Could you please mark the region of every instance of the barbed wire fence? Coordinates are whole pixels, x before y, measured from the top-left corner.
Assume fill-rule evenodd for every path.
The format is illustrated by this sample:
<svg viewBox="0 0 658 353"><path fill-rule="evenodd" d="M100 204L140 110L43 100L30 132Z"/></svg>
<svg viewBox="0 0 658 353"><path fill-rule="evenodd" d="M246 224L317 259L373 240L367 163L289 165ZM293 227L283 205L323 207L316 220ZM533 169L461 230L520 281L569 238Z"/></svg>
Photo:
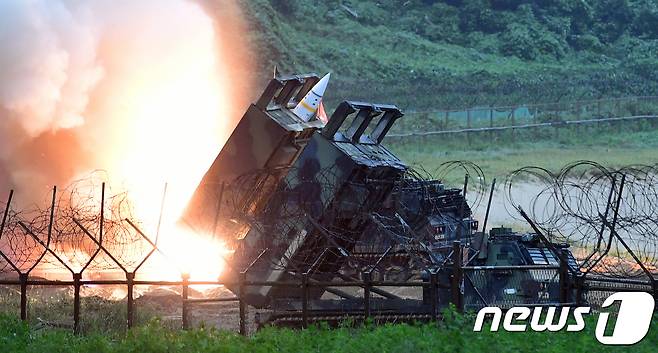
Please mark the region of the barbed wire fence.
<svg viewBox="0 0 658 353"><path fill-rule="evenodd" d="M505 182L505 206L510 217L519 221L526 221L519 216L518 207L523 208L532 219L554 241L568 243L577 248L577 257L582 271L620 278L651 277L658 267L658 169L658 165L634 165L617 168L606 167L591 161L579 161L567 165L555 172L539 167L523 167L509 174ZM536 192L530 198L524 185L534 184Z"/></svg>
<svg viewBox="0 0 658 353"><path fill-rule="evenodd" d="M406 268L421 269L459 263L454 257L462 252L448 241L445 245L453 250L447 258L432 258L435 239L425 236L415 221L441 210L450 199L435 200L430 198L385 200L376 212L363 209L357 198L344 200L355 203L344 207L351 210L350 219L360 219L373 227L369 236L361 236L349 223L333 222L330 226L320 221L319 215L332 209L331 198L319 195L335 195L335 167L316 171L309 179L300 171L288 170L289 179L276 183L274 189L253 189L254 181L263 180L262 171L239 177L227 188L235 191L231 197L232 223L240 223L267 236L262 244L251 243L253 256L244 258L247 262L231 264L236 272L243 272L254 258L264 256L271 269L295 272L294 280L282 284L275 281L269 285L305 286L319 285L302 280L305 273L327 274L329 282L335 274L336 267L317 268L318 258L327 257L353 270L345 281L352 281L354 286L370 290L373 270L384 273L382 280L406 281L411 286L425 286ZM118 285L127 287L127 327L134 326L134 290L136 286L182 286L183 326L187 327L186 311L194 300L188 298L190 286L199 284L224 285L239 288L251 285L249 281L193 281L181 271L181 280L137 279L136 275L154 253L161 253L156 236L147 233L135 215L128 192L111 190L106 183L106 177L96 175L76 182L59 191L54 187L48 207L16 208L12 206L13 191L0 205L2 216L0 228L0 285L20 286L21 318L27 319L27 286L69 286L73 288L73 329L79 332L81 287L95 285ZM658 265L658 165L636 165L611 169L588 160L567 165L557 173L538 167L524 167L510 174L505 181L505 204L511 219L528 220L519 213L522 209L543 234L553 241L572 244L580 273L612 278L651 280L655 285L654 274ZM410 170L395 182L394 189L437 187L430 180L448 178L450 173L467 174L463 189L475 194L467 208L477 208L487 193L487 183L482 169L473 163L455 161L443 164L432 173L422 170ZM404 249L405 259L400 265L382 269L379 256L368 256L363 254L386 254L391 248ZM295 229L310 223L319 234L303 247L293 245ZM234 301L239 303L240 332L246 333L246 302L239 296L208 300L203 302ZM391 180L370 179L355 188L374 193ZM47 276L50 271L64 271L71 279L59 280L33 277L36 268ZM101 271L115 271L123 275L123 279L95 279L91 274ZM522 185L536 184L538 192L528 198ZM294 257L285 255L290 246L302 249ZM258 206L256 201L266 197L270 200L266 207ZM419 190L416 195L430 194L428 190ZM279 255L268 258L269 254L284 254L285 262ZM282 251L265 251L274 246ZM461 204L449 204L458 209ZM459 286L459 282L445 285Z"/></svg>

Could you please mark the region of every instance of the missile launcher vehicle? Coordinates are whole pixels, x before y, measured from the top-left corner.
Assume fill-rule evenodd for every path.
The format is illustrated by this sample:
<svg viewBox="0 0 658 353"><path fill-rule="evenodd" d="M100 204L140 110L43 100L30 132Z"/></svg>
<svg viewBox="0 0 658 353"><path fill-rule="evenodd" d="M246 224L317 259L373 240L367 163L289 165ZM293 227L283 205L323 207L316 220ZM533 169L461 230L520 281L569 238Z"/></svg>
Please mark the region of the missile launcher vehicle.
<svg viewBox="0 0 658 353"><path fill-rule="evenodd" d="M454 266L501 267L501 272L484 272L484 277L456 284L464 294L466 304L482 299L477 305L497 300L555 302L554 277L544 277L513 269L518 265L555 264L559 257L538 238L513 233L508 229L494 229L488 237L477 232L478 226L461 188L450 188L441 181L421 176L383 145L387 132L403 114L395 105L345 101L339 104L326 124L317 118L300 117L293 111L321 79L314 74L273 78L257 101L249 107L196 190L181 221L194 230L221 238L233 251L225 277L234 284L238 280L262 283L242 287L228 286L251 306L271 309L278 313L300 311L302 299L318 312L342 313L365 309L361 294L365 287L354 289L317 285L303 291L299 286L273 286L266 283L353 281L430 281L431 274L438 276L439 281L449 283L455 279ZM437 305L446 305L455 294L444 288L434 297L427 288L414 300L401 291L372 286L373 304L380 312L426 313ZM454 241L460 241L459 251L455 254ZM322 93L328 82L323 80Z"/></svg>

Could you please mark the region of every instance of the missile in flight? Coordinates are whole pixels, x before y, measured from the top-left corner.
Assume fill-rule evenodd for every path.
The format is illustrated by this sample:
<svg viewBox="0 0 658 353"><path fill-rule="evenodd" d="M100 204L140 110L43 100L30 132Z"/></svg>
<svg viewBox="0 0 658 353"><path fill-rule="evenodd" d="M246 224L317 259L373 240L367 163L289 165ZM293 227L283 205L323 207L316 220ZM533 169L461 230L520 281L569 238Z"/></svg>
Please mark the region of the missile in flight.
<svg viewBox="0 0 658 353"><path fill-rule="evenodd" d="M292 111L298 117L306 122L310 121L315 116L323 96L327 87L328 82L330 78L330 73L327 73L306 95L297 105Z"/></svg>

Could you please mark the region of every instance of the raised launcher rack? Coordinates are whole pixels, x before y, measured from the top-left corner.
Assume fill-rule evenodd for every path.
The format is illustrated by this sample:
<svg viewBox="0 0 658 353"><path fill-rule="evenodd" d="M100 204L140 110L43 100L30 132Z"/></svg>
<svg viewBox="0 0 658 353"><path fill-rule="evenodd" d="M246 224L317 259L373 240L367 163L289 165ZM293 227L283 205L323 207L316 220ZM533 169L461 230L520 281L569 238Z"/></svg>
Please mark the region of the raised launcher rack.
<svg viewBox="0 0 658 353"><path fill-rule="evenodd" d="M343 254L351 252L369 222L369 217L363 216L378 209L390 194L396 181L404 176L407 166L380 143L395 121L403 115L396 106L346 101L340 104L321 133L314 133L288 173L281 179L275 196L269 198L247 233L240 242L234 256L230 260L236 268L249 268L245 279L252 281L287 281L308 272L312 281L332 281L347 259ZM244 294L245 302L257 307L266 307L273 301L281 299L300 302L303 293L297 288L275 288L267 286L250 286ZM322 287L310 292L310 299L319 299L325 291ZM378 120L368 135L364 134L374 120ZM352 117L351 123L343 129L345 121ZM334 231L338 236L327 234ZM336 251L325 251L330 248Z"/></svg>
<svg viewBox="0 0 658 353"><path fill-rule="evenodd" d="M314 283L334 280L355 281L366 271L379 264L378 274L393 274L384 279L395 279L401 266L413 273L444 263L445 256L437 246L459 233L466 239L471 235L472 222L471 211L459 189L447 189L440 181L421 178L381 144L397 119L404 116L396 106L346 101L338 106L325 127L319 120L303 122L290 111L319 78L315 74L273 79L257 103L251 105L199 185L183 219L192 229L220 236L235 251L229 260L223 279L236 284L237 275L252 283L242 289L228 286L250 305L294 315L301 305L303 294L299 287L258 285L259 282L299 282L301 276ZM363 302L356 293L315 285L308 292L312 306L320 315L336 309L358 311ZM410 301L380 289L373 289L379 296L380 308L395 312L414 313L415 305L428 306L420 298ZM417 246L420 241L429 246Z"/></svg>
<svg viewBox="0 0 658 353"><path fill-rule="evenodd" d="M259 190L259 194L263 195L263 190L272 190L282 176L282 172L294 164L312 134L324 126L320 120L314 119L306 122L294 115L289 109L295 106L320 79L315 73L273 78L255 104L250 105L195 191L183 215L181 221L197 232L203 234L221 235L228 232L231 237L237 230L227 222L221 221L233 218L234 207L228 203L240 203L245 216L252 214L261 208L263 199L256 199L253 194L245 193L235 194L234 188L229 187L236 179L251 175L251 179L242 184L243 189ZM254 173L266 169L268 173ZM242 198L236 201L236 197Z"/></svg>

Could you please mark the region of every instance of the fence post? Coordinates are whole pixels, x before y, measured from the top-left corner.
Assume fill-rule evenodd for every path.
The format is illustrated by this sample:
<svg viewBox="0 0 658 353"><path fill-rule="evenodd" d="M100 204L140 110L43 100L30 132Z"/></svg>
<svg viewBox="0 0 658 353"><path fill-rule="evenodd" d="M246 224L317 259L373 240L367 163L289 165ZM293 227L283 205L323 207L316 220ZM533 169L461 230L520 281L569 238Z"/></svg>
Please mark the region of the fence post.
<svg viewBox="0 0 658 353"><path fill-rule="evenodd" d="M493 128L494 113L494 109L493 105L490 109L489 118L489 127L492 128ZM490 131L490 140L493 140L494 133L492 129Z"/></svg>
<svg viewBox="0 0 658 353"><path fill-rule="evenodd" d="M539 107L535 106L533 116L533 124L536 125L537 125L539 121L538 118L538 108ZM533 133L535 138L537 138L539 134L538 133L538 127L535 126L533 129Z"/></svg>
<svg viewBox="0 0 658 353"><path fill-rule="evenodd" d="M581 114L581 107L579 103L577 102L574 103L575 116L575 120L580 120ZM574 131L575 129L575 133L578 137L580 135L580 131L581 129L580 124L574 124L573 129Z"/></svg>
<svg viewBox="0 0 658 353"><path fill-rule="evenodd" d="M449 111L446 110L445 112L444 121L444 130L448 130L450 128L448 127L449 121Z"/></svg>
<svg viewBox="0 0 658 353"><path fill-rule="evenodd" d="M453 256L452 260L453 262L453 269L451 289L452 291L452 302L460 313L462 310L461 286L462 274L462 270L461 245L459 241L454 241L452 246Z"/></svg>
<svg viewBox="0 0 658 353"><path fill-rule="evenodd" d="M308 326L308 302L309 298L308 279L308 274L304 273L302 277L302 324L303 328L307 328Z"/></svg>
<svg viewBox="0 0 658 353"><path fill-rule="evenodd" d="M20 287L20 310L21 320L26 321L27 321L27 286L28 274L26 273L20 273L19 275Z"/></svg>
<svg viewBox="0 0 658 353"><path fill-rule="evenodd" d="M364 319L367 320L370 318L371 314L371 305L370 307L371 301L370 302L371 297L371 290L370 286L371 280L371 273L372 272L368 271L363 273L364 289Z"/></svg>
<svg viewBox="0 0 658 353"><path fill-rule="evenodd" d="M186 273L181 274L182 280L182 326L185 331L189 328L188 315L188 310L189 288L189 284L190 274Z"/></svg>
<svg viewBox="0 0 658 353"><path fill-rule="evenodd" d="M469 109L467 109L467 129L470 129L471 127L471 110ZM466 133L467 143L470 147L471 143L471 140L470 131L467 131Z"/></svg>
<svg viewBox="0 0 658 353"><path fill-rule="evenodd" d="M240 335L245 336L247 335L246 322L246 303L244 300L246 286L245 281L246 283L246 272L241 272L239 278L239 331Z"/></svg>
<svg viewBox="0 0 658 353"><path fill-rule="evenodd" d="M431 319L438 321L438 272L434 272L430 271L430 281L431 315Z"/></svg>
<svg viewBox="0 0 658 353"><path fill-rule="evenodd" d="M127 288L127 325L128 329L133 328L133 321L134 317L133 310L134 301L133 297L134 283L134 278L135 274L131 272L126 272Z"/></svg>
<svg viewBox="0 0 658 353"><path fill-rule="evenodd" d="M560 301L561 304L568 303L569 301L569 289L570 291L568 264L566 260L561 260L560 263L559 273ZM567 259L567 252L562 248L562 258Z"/></svg>
<svg viewBox="0 0 658 353"><path fill-rule="evenodd" d="M515 113L516 107L512 107L511 116L511 124L512 128L511 131L511 138L513 144L515 141L515 119Z"/></svg>
<svg viewBox="0 0 658 353"><path fill-rule="evenodd" d="M576 298L575 297L576 306L581 306L583 302L583 297L582 299L583 292L584 278L583 274L578 276L573 279L575 280Z"/></svg>
<svg viewBox="0 0 658 353"><path fill-rule="evenodd" d="M79 335L80 331L80 293L82 273L73 273L74 289L74 333Z"/></svg>

